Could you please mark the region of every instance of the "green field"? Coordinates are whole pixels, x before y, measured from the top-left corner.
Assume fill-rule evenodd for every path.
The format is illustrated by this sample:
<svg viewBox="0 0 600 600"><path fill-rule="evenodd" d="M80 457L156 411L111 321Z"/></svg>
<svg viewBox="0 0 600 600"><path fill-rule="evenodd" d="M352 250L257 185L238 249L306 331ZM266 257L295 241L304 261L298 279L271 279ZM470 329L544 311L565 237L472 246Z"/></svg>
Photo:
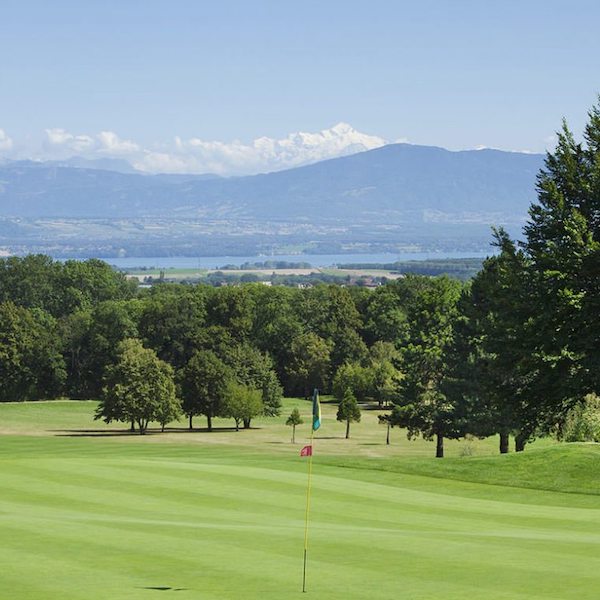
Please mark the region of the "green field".
<svg viewBox="0 0 600 600"><path fill-rule="evenodd" d="M290 429L282 425L293 404L308 414L308 403L287 400L282 418L257 423L257 429L235 433L228 422L217 422L222 429L213 433L172 429L166 435L129 436L121 426L108 426L92 421L94 402L56 402L0 405L0 597L13 600L178 598L244 599L300 597L306 474L306 461L297 455L308 434L307 424L299 428L297 445L289 444ZM539 441L521 455L495 456L496 440L448 443L448 459L434 460L432 443L407 441L401 431L392 430L392 446L385 446L385 429L377 424L375 412L365 413L361 424L352 427L352 440L343 440L343 425L334 421L334 406L324 405L324 424L316 441L307 595L320 599L474 599L598 598L600 586L600 449L595 445L560 445Z"/></svg>

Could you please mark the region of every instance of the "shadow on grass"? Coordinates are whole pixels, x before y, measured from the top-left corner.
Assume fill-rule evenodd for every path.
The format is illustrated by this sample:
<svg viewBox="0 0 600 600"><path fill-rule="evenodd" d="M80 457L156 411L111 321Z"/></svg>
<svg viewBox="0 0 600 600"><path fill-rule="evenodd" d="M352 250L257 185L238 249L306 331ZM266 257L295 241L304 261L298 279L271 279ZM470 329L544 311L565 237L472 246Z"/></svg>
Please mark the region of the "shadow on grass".
<svg viewBox="0 0 600 600"><path fill-rule="evenodd" d="M243 431L256 430L262 429L258 427L253 427L246 429L240 428L238 432L235 427L213 427L212 432L205 428L197 428L191 429L187 428L165 428L164 432L159 429L147 429L143 436L138 430L132 431L129 429L117 430L95 429L51 429L47 431L54 433L58 437L140 437L155 436L165 434L190 434L203 433L207 434L220 433L236 433L241 434Z"/></svg>
<svg viewBox="0 0 600 600"><path fill-rule="evenodd" d="M145 586L147 587L138 588L141 589L159 591L185 591L188 589L186 588L175 588L167 586Z"/></svg>
<svg viewBox="0 0 600 600"><path fill-rule="evenodd" d="M124 437L139 436L139 432L132 432L128 430L85 430L78 429L76 430L62 430L64 429L56 430L47 430L54 433L58 437Z"/></svg>

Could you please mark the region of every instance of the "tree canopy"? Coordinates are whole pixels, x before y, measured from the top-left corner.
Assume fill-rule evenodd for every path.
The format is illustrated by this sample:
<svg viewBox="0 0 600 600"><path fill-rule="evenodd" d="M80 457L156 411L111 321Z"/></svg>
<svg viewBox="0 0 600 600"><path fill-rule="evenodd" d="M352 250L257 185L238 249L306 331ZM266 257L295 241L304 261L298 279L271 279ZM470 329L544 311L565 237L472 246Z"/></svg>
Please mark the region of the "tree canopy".
<svg viewBox="0 0 600 600"><path fill-rule="evenodd" d="M179 371L179 382L183 404L183 410L188 416L191 430L193 416L206 415L208 430L212 432L212 419L222 414L228 386L233 379L233 374L230 368L213 352L209 350L198 350L192 356L185 366Z"/></svg>
<svg viewBox="0 0 600 600"><path fill-rule="evenodd" d="M500 452L507 452L511 435L519 451L535 436L559 432L589 409L582 404L600 389L600 103L591 109L581 142L564 123L555 150L549 153L538 179L538 200L531 206L522 241L514 242L502 228L492 232L496 252L483 262L481 271L467 284L449 278L407 275L372 290L321 284L304 290L252 283L219 287L163 284L144 291L101 260L58 262L42 255L0 258L0 401L45 399L65 394L77 398L101 399L101 418L135 421L144 431L149 419L165 424L179 414L169 383L175 370L178 389L191 429L193 416L206 415L209 430L214 417L228 415L248 428L255 415L278 416L283 394L308 396L313 388L335 395L348 430L361 402L393 407L383 422L404 427L410 437L436 438L436 454L442 457L445 438L499 434ZM160 408L149 392L150 384L159 386ZM244 402L253 409L242 412ZM142 388L136 397L136 380Z"/></svg>
<svg viewBox="0 0 600 600"><path fill-rule="evenodd" d="M236 430L239 430L240 423L250 423L251 419L261 414L264 410L261 391L245 385L230 381L227 385L225 396L221 410L221 416L234 419Z"/></svg>
<svg viewBox="0 0 600 600"><path fill-rule="evenodd" d="M153 350L144 348L139 340L130 338L121 342L118 347L116 362L105 369L105 385L96 414L96 419L102 419L106 422L117 421L137 424L140 434L145 434L150 421L158 421L163 427L169 421L177 418L180 412L180 405L176 395L173 368L158 358Z"/></svg>
<svg viewBox="0 0 600 600"><path fill-rule="evenodd" d="M344 393L343 397L338 406L336 418L338 421L342 421L346 423L346 428L345 437L347 440L350 436L350 426L351 422L360 422L361 418L361 413L355 396L350 388L347 388Z"/></svg>
<svg viewBox="0 0 600 600"><path fill-rule="evenodd" d="M45 311L35 308L29 309L15 304L11 301L0 303L0 401L11 401L34 400L54 397L61 392L66 376L65 364L62 355L56 320Z"/></svg>

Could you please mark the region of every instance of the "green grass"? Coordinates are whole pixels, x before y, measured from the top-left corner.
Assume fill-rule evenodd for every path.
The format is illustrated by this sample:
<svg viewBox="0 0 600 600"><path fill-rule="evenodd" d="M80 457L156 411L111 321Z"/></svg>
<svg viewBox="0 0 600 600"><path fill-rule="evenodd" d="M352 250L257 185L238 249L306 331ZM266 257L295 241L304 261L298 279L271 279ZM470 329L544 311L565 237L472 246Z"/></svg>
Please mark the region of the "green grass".
<svg viewBox="0 0 600 600"><path fill-rule="evenodd" d="M307 462L297 454L307 435L307 424L298 430L299 444L289 444L290 429L282 423L294 404L306 415L308 403L289 400L282 417L238 433L225 428L213 433L173 429L165 435L128 436L121 425L109 426L91 420L95 403L62 402L0 405L0 597L13 600L178 598L183 599L283 599L300 597ZM384 446L385 429L376 424L376 413L365 413L362 423L352 429L352 440L343 440L343 425L334 421L334 406L324 405L324 424L315 445L308 581L309 596L320 599L482 599L596 599L600 582L600 452L595 445L557 445L541 441L521 455L495 456L497 440L475 442L475 457L460 457L461 443L448 444L450 459L433 460L432 443L408 441L395 429L391 447Z"/></svg>

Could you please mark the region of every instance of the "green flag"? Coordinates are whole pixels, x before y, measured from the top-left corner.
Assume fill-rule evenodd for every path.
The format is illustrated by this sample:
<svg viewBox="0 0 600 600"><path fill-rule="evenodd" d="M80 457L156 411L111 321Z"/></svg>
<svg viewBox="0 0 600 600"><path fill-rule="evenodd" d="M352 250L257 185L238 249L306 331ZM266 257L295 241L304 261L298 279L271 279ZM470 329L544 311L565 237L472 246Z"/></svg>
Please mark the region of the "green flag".
<svg viewBox="0 0 600 600"><path fill-rule="evenodd" d="M320 407L318 389L315 388L313 394L313 403L312 430L314 431L318 430L321 424L321 411Z"/></svg>

